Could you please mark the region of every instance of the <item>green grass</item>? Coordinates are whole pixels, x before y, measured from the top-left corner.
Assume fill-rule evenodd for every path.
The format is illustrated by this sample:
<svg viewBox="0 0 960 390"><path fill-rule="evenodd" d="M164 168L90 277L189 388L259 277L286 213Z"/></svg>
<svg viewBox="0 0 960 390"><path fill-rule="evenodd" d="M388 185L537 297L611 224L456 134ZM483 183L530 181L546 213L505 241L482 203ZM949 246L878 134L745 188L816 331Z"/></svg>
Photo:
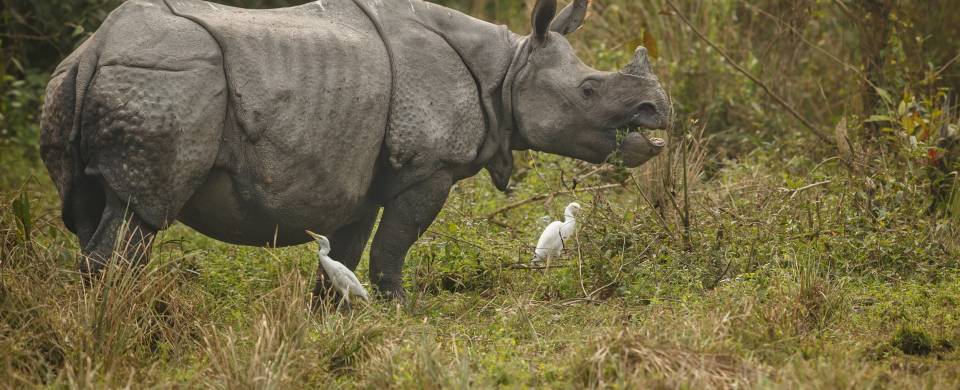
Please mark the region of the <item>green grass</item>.
<svg viewBox="0 0 960 390"><path fill-rule="evenodd" d="M823 164L782 151L756 152L741 162L724 164L709 177L695 171L689 192L691 219L686 240L677 208L663 203L661 212L650 206L671 192L649 175L665 175L663 160L635 172L606 168L579 181L576 188L596 187L626 179L626 187L555 195L489 216L502 206L572 187L572 179L594 171L596 167L557 157L522 154L516 189L510 196L498 194L484 175L460 183L431 231L411 250L405 268L408 302L375 301L344 314L326 306L314 312L307 309L316 261L313 245L282 249L239 247L216 242L178 225L160 235L151 265L139 275L114 267L102 283L86 288L73 270L77 243L59 224L54 190L36 165L24 189L32 204L34 239L26 242L10 208L20 189L3 192L0 276L0 350L0 382L6 386L88 387L165 386L244 388L332 387L380 388L549 387L570 388L835 387L954 388L960 384L960 356L953 346L960 342L960 279L954 223L926 214L926 200L907 169L887 178L879 174L870 212L861 180L835 161ZM558 267L544 272L511 268L514 263L528 260L542 214L555 216L572 199L586 205L575 245ZM365 260L357 273L366 281Z"/></svg>

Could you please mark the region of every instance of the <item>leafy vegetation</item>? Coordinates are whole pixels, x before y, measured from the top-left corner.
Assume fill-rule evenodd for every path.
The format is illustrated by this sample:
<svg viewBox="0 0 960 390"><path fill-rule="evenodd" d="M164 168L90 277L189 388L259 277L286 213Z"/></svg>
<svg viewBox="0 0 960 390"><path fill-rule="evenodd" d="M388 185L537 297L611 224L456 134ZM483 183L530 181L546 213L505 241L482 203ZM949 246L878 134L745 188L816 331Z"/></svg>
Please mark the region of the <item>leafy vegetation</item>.
<svg viewBox="0 0 960 390"><path fill-rule="evenodd" d="M955 30L960 24L949 0L721 1L675 0L679 14L664 0L594 0L586 27L571 38L586 62L604 70L621 67L639 43L647 46L676 106L675 127L663 133L671 150L639 169L591 165L535 152L517 152L513 190L504 196L482 175L458 184L440 217L406 258L407 303L376 301L343 314L330 307L308 310L309 293L316 266L315 245L278 249L230 246L177 226L159 235L151 265L139 271L109 268L102 281L87 286L75 271L77 243L60 222L58 197L37 155L38 121L44 83L53 66L95 28L118 1L35 2L14 0L2 12L0 66L0 341L0 387L168 387L269 388L310 387L408 388L489 387L643 388L809 387L814 388L960 388L960 200L957 173L958 112L955 92L960 85ZM574 199L585 206L575 244L556 268L536 272L514 266L529 259L543 215L558 217L563 206ZM444 3L526 30L529 1L450 1ZM680 14L764 87L748 79L679 18ZM770 94L781 98L830 139L816 138ZM293 1L230 1L243 6L281 6ZM365 260L357 273L366 280Z"/></svg>

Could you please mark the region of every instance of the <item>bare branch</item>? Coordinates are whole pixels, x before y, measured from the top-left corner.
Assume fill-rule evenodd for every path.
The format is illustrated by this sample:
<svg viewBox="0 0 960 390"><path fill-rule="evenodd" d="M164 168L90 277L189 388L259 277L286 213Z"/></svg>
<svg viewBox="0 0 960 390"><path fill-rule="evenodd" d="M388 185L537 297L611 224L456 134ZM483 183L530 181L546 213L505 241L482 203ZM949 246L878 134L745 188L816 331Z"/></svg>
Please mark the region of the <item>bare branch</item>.
<svg viewBox="0 0 960 390"><path fill-rule="evenodd" d="M665 0L666 3L686 25L690 27L695 34L702 40L721 55L733 68L759 86L763 89L766 94L772 98L782 107L786 110L802 124L808 130L823 141L829 144L833 144L832 140L825 134L805 118L787 102L774 92L764 83L739 65L722 49L703 34L679 9L671 0Z"/></svg>
<svg viewBox="0 0 960 390"><path fill-rule="evenodd" d="M556 191L551 193L535 195L527 199L509 204L498 209L488 215L487 219L492 222L499 225L504 226L505 224L499 222L494 218L498 215L505 212L530 203L560 195L578 192L600 191L603 190L623 187L623 184L607 184L609 185L604 185L579 189Z"/></svg>

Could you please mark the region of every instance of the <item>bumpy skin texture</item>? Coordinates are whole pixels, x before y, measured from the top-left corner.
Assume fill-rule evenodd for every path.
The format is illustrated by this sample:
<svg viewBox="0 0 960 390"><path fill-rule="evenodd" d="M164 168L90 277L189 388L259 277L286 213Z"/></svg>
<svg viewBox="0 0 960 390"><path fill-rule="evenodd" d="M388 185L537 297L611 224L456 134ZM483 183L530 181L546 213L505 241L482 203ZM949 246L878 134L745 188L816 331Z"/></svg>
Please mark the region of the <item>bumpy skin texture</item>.
<svg viewBox="0 0 960 390"><path fill-rule="evenodd" d="M42 156L62 198L64 223L82 241L82 270L95 273L108 259L117 240L148 243L153 234L178 219L205 235L227 242L250 245L294 245L309 242L305 229L331 237L335 257L353 270L358 263L379 211L383 211L371 252L371 278L385 295L402 296L401 269L407 251L440 212L452 184L486 168L499 189L506 190L512 168L511 150L536 149L599 163L619 149L628 164L637 165L659 152L660 145L634 133L618 142L615 129L639 127L664 128L671 113L667 100L642 51L623 72L597 72L578 61L564 35L576 31L584 19L589 1L577 0L555 18L556 0L539 0L533 16L534 33L526 37L448 9L418 0L323 0L297 7L271 10L244 10L196 0L129 0L111 14L93 37L61 63L48 85L42 121ZM136 262L145 261L147 250L121 252ZM136 229L119 236L116 228L126 222ZM323 292L323 278L318 277L317 293Z"/></svg>

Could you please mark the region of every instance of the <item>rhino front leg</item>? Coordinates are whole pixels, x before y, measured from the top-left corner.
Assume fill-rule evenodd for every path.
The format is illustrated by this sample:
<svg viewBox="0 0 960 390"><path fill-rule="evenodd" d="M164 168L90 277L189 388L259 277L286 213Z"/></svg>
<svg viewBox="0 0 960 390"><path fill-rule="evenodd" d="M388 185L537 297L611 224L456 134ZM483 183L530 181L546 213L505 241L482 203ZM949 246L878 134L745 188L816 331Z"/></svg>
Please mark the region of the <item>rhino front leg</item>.
<svg viewBox="0 0 960 390"><path fill-rule="evenodd" d="M369 238L375 221L379 213L379 208L375 208L357 221L339 229L329 237L331 245L330 257L342 263L352 271L356 269ZM337 302L340 298L333 288L323 269L322 265L318 264L317 279L313 292L314 306L325 300Z"/></svg>
<svg viewBox="0 0 960 390"><path fill-rule="evenodd" d="M413 186L385 204L383 214L371 249L370 270L371 282L376 285L380 294L388 298L403 298L404 292L402 285L402 269L405 257L410 247L430 225L443 207L453 183L451 176L445 172L438 172L432 178Z"/></svg>

